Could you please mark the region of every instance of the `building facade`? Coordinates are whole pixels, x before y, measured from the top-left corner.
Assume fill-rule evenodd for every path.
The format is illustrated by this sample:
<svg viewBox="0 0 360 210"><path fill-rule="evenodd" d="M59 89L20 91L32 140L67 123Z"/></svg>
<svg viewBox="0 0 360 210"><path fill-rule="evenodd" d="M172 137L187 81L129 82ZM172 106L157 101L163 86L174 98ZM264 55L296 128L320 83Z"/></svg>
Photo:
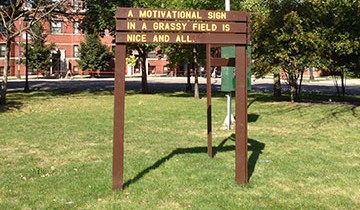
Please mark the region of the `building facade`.
<svg viewBox="0 0 360 210"><path fill-rule="evenodd" d="M81 15L75 16L75 21L71 21L65 18L49 21L51 22L42 22L43 27L48 34L46 41L46 44L55 43L55 48L51 54L52 66L50 70L50 74L62 73L69 69L75 73L82 74L82 72L77 62L80 43L85 40L85 35L79 28L80 21L83 16L80 14L85 14L86 7L81 0L71 0L73 12L76 12ZM25 59L24 55L26 42L31 43L31 36L24 32L12 40L11 39L9 75L12 76L20 76L25 75L25 64L20 60ZM105 32L104 36L101 40L103 44L106 44L111 51L114 44L113 43L113 38L110 34ZM5 46L5 41L0 39L0 69L4 68ZM17 21L15 25L20 29L25 26L24 18ZM36 74L40 73L29 69L29 74ZM24 4L25 7L29 5Z"/></svg>
<svg viewBox="0 0 360 210"><path fill-rule="evenodd" d="M80 14L71 21L65 18L57 19L47 22L41 22L47 34L46 44L54 43L55 47L51 54L52 66L49 70L50 75L55 75L64 74L68 69L72 70L74 74L87 74L88 72L82 71L77 62L79 58L78 55L80 43L85 40L85 34L80 30L79 25L83 16L87 10L82 0L70 0L72 5L72 10L78 14ZM31 43L31 36L25 32L24 32L11 40L9 71L7 75L21 77L25 75L26 69L25 63L20 61L24 60L26 42ZM169 62L163 59L150 58L147 62L148 72L150 74L162 74L166 73L166 69L165 65ZM102 43L107 45L111 52L114 48L114 37L107 31L105 31L101 39ZM5 61L5 40L0 40L0 75L2 74ZM25 26L24 17L15 23L15 25L19 30ZM28 68L29 75L39 75L44 73L29 69ZM127 70L127 75L141 74L136 69L131 71ZM110 74L114 69L114 65L110 65L107 73ZM29 7L26 2L23 6Z"/></svg>

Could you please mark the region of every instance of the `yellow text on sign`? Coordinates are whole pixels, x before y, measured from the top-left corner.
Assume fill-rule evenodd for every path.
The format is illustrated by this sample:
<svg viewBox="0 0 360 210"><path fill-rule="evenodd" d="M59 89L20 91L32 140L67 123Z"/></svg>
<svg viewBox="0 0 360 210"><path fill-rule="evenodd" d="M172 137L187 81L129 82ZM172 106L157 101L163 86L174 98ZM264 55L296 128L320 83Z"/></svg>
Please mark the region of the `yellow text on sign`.
<svg viewBox="0 0 360 210"><path fill-rule="evenodd" d="M127 34L127 42L147 42L147 39L146 34Z"/></svg>

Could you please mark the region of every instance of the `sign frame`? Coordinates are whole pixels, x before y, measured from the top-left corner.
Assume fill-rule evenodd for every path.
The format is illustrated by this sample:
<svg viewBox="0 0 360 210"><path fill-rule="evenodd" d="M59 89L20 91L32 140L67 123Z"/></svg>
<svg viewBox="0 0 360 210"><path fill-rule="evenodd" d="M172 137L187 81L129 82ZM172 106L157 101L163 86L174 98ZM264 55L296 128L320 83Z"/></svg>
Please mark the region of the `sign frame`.
<svg viewBox="0 0 360 210"><path fill-rule="evenodd" d="M116 36L115 75L114 88L114 125L113 148L113 157L112 190L124 189L124 133L125 121L124 117L125 111L125 80L126 58L126 43L154 43L154 36L157 34L165 36L168 35L169 40L177 36L189 35L190 39L183 39L193 41L174 42L178 44L206 44L206 68L207 76L206 80L207 104L207 152L209 157L213 159L212 134L211 66L217 64L225 65L230 64L235 64L236 84L236 92L235 99L236 103L235 150L235 179L237 184L244 184L248 183L248 138L247 125L248 121L247 106L247 67L249 62L246 49L250 42L249 17L249 13L234 11L188 10L154 9L143 8L117 8L116 15L115 14L117 27ZM182 22L194 24L194 22L198 22L202 24L209 24L210 22L218 24L229 24L234 27L240 24L245 24L245 30L231 30L218 33L210 31L180 30L169 31L167 30L159 30L137 29L136 23L148 25L156 22L161 23L173 23L178 18ZM212 59L210 54L212 46L218 47L223 45L235 45L235 61L232 59ZM135 27L130 30L127 26L128 21L135 22ZM136 34L140 35L140 38L130 39L125 36ZM174 43L169 41L158 42L158 39L156 43ZM147 37L144 40L142 36ZM237 36L242 38L233 38Z"/></svg>

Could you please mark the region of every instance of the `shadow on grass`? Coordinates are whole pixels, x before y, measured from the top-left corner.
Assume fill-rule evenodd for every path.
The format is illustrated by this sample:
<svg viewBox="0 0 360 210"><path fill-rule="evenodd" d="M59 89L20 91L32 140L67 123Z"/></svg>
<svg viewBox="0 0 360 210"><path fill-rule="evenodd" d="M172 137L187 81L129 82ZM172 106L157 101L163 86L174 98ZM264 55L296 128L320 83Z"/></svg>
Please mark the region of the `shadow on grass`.
<svg viewBox="0 0 360 210"><path fill-rule="evenodd" d="M342 97L336 95L326 94L306 93L302 93L301 97L293 104L311 103L312 104L332 104L336 105L337 104L353 105L360 106L360 96L355 96L349 95ZM274 97L272 93L266 93L250 91L248 94L248 109L252 103L257 102L290 102L290 94L283 93L281 97ZM178 91L180 92L158 91L151 94L159 94L165 97L179 97L188 98L195 97L193 93ZM225 96L227 93L219 91L213 90L212 94L212 98L222 98L226 100ZM206 92L200 92L200 98L206 100ZM235 94L233 94L233 100L235 100ZM328 102L330 98L333 102Z"/></svg>
<svg viewBox="0 0 360 210"><path fill-rule="evenodd" d="M19 110L23 105L23 103L18 101L11 101L9 102L5 105L0 105L0 113L1 113L13 110Z"/></svg>
<svg viewBox="0 0 360 210"><path fill-rule="evenodd" d="M192 147L190 148L178 148L176 149L166 156L160 159L153 164L142 171L133 178L125 182L123 186L124 189L129 187L132 184L138 181L142 178L152 170L156 170L158 168L167 161L177 155L190 154L195 154L202 153L207 154L207 147ZM248 139L248 151L252 151L252 152L248 160L248 179L250 179L255 169L255 166L263 149L265 148L265 144L253 139ZM230 140L235 142L235 136L233 133L231 136L223 140L217 147L213 147L214 154L213 156L215 157L217 153L235 151L235 145L224 146L226 142Z"/></svg>
<svg viewBox="0 0 360 210"><path fill-rule="evenodd" d="M95 96L108 95L114 95L114 81L95 80L81 81L62 80L46 81L37 80L33 81L30 81L31 93L23 93L23 82L11 82L12 87L9 86L8 95L8 105L0 107L0 112L4 112L15 109L20 109L23 103L19 102L19 101L31 98L42 97L41 100L43 100L51 97L64 96L76 96L90 94ZM303 93L301 96L302 99L297 103L330 104L344 104L356 106L360 105L360 96L350 96L340 97L332 95L320 94L307 94ZM166 97L194 97L193 92L189 93L184 91L185 84L168 83L170 84L154 83L149 84L150 94L159 95ZM289 102L290 97L289 94L283 94L283 96L279 98L275 98L271 93L266 93L250 91L248 95L248 108L255 102ZM141 95L141 81L126 81L126 96L135 95ZM213 85L212 98L221 98L226 101L225 95L226 93L220 91L219 88ZM204 89L205 85L201 85L200 97L206 100L206 89ZM328 101L332 98L332 102Z"/></svg>

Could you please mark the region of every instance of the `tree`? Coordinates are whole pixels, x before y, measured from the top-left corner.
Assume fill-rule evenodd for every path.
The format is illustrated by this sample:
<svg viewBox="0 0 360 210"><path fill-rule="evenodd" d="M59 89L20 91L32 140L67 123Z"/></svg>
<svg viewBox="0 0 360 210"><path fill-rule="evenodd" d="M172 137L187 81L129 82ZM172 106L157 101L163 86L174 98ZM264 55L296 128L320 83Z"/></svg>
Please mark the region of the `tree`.
<svg viewBox="0 0 360 210"><path fill-rule="evenodd" d="M102 44L100 39L98 35L96 34L91 34L86 36L85 42L81 42L80 44L79 53L79 58L78 63L83 70L88 70L95 71L100 70L100 71L104 70L108 68L110 64L110 62L114 57L112 53L108 49L107 45Z"/></svg>
<svg viewBox="0 0 360 210"><path fill-rule="evenodd" d="M131 6L136 7L158 7L162 3L158 0L149 2L149 1L136 0L132 1L120 0L98 1L96 0L85 0L88 6L85 16L81 23L81 28L88 33L95 33L101 35L103 34L104 30L108 30L112 32L115 37L115 21L114 17L116 9L116 7L127 7ZM142 74L142 93L148 93L147 77L146 66L146 60L148 53L154 49L156 45L144 44L128 44L128 51L136 50L139 54L139 61L140 67Z"/></svg>
<svg viewBox="0 0 360 210"><path fill-rule="evenodd" d="M69 15L67 11L68 0L59 0L54 3L52 0L29 0L25 2L25 0L8 0L0 5L0 14L1 18L0 27L0 38L5 41L5 63L3 73L1 88L1 95L0 104L5 105L6 101L8 75L10 59L10 51L11 43L14 39L16 37L20 35L25 31L26 31L30 28L36 23L43 20L50 19L55 16L59 17L60 16ZM25 19L26 18L30 20L26 26L20 29L16 25L17 22ZM25 7L25 3L30 4L30 7Z"/></svg>
<svg viewBox="0 0 360 210"><path fill-rule="evenodd" d="M25 58L28 59L28 64L30 69L46 73L50 68L52 64L51 59L51 52L54 48L56 44L52 43L47 45L45 44L47 35L44 31L44 29L40 23L36 23L32 29L31 27L32 33L32 41L29 45L28 47L28 51L29 52L25 51Z"/></svg>
<svg viewBox="0 0 360 210"><path fill-rule="evenodd" d="M138 58L134 55L128 55L130 56L126 57L126 61L128 65L130 65L132 69L130 71L134 71L133 70L136 65ZM129 71L129 69L127 70Z"/></svg>
<svg viewBox="0 0 360 210"><path fill-rule="evenodd" d="M146 8L161 8L184 9L224 9L224 2L219 3L219 1L214 0L198 1L182 0L178 0L166 2L159 0L147 1L149 0L134 0L130 1L120 0L111 0L103 2L95 0L84 0L87 2L88 8L86 15L81 24L83 29L88 32L92 32L97 33L101 35L106 28L113 32L115 31L115 21L113 17L117 6L125 7ZM142 93L148 93L147 79L147 75L146 70L145 61L149 52L155 49L156 45L152 44L127 44L128 51L135 50L139 53L139 60L140 68L142 72ZM192 55L192 49L189 54Z"/></svg>
<svg viewBox="0 0 360 210"><path fill-rule="evenodd" d="M205 45L191 45L189 46L180 46L181 51L176 51L172 53L169 57L170 62L175 62L179 61L177 54L178 52L181 56L180 61L186 61L186 62L190 61L193 72L195 78L194 83L194 99L200 99L198 79L199 75L199 67L205 64L206 55L205 50ZM224 10L225 6L224 5L224 1L207 0L203 1L183 0L175 0L177 1L172 1L167 4L167 8L179 9L200 10L220 10L218 9ZM190 78L189 70L187 74L188 80L187 91L191 91Z"/></svg>
<svg viewBox="0 0 360 210"><path fill-rule="evenodd" d="M356 76L356 72L360 72L360 29L360 0L349 0L339 1L335 0L323 1L315 0L317 1L306 1L308 8L311 8L311 19L314 20L312 27L317 36L318 39L316 40L318 47L317 53L319 58L317 67L320 69L329 73L333 76L338 95L345 95L345 76L346 72L353 72ZM340 76L341 84L341 92L337 80Z"/></svg>
<svg viewBox="0 0 360 210"><path fill-rule="evenodd" d="M186 92L190 92L192 91L192 87L190 81L190 69L188 65L193 58L192 51L193 50L191 45L181 44L168 44L165 50L168 58L170 62L168 65L170 68L174 68L183 65L186 72L184 72L187 77Z"/></svg>
<svg viewBox="0 0 360 210"><path fill-rule="evenodd" d="M350 71L355 73L359 72L360 56L360 0L346 0L342 1L332 0L327 1L315 0L305 0L301 1L293 0L284 0L280 1L276 0L267 1L255 0L247 0L243 4L248 10L255 11L252 16L252 30L253 52L255 63L254 68L256 75L261 76L270 73L277 75L280 71L285 73L291 89L291 98L293 102L301 90L301 81L303 68L313 66L341 78L342 94L345 94L344 80L346 72ZM280 81L278 75L276 80ZM337 87L338 93L340 94L339 88Z"/></svg>
<svg viewBox="0 0 360 210"><path fill-rule="evenodd" d="M311 65L315 59L314 52L316 48L315 40L316 38L314 34L310 29L307 17L303 15L304 9L300 1L290 0L286 0L280 1L275 0L266 2L268 11L263 10L253 18L254 22L252 26L253 48L254 69L256 74L262 76L269 73L273 73L276 75L275 79L280 82L279 77L280 72L284 73L290 87L291 102L295 102L301 90L301 84L304 68Z"/></svg>
<svg viewBox="0 0 360 210"><path fill-rule="evenodd" d="M254 61L253 66L253 71L256 77L262 77L270 73L274 74L274 97L281 97L281 90L280 73L279 68L274 68L274 64L276 63L276 59L273 53L276 41L274 36L269 36L276 27L270 24L271 20L271 2L260 4L259 0L253 1L249 0L243 3L243 7L248 11L252 12L251 19L252 17L251 25L252 49L252 53Z"/></svg>

